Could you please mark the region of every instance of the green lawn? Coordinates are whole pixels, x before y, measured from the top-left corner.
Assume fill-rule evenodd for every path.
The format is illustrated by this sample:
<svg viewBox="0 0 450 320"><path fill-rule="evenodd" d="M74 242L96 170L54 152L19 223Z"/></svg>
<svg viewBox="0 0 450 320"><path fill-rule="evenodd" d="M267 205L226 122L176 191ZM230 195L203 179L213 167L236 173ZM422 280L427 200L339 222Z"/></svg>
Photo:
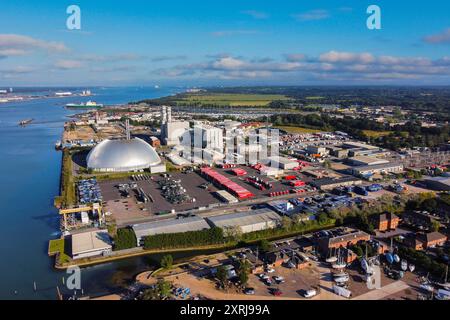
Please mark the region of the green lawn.
<svg viewBox="0 0 450 320"><path fill-rule="evenodd" d="M368 137L372 138L376 138L389 135L393 131L379 131L367 130L363 130L363 133Z"/></svg>
<svg viewBox="0 0 450 320"><path fill-rule="evenodd" d="M295 134L310 133L316 133L321 132L324 130L306 128L302 127L286 126L276 126L272 128L274 128L286 131L286 132Z"/></svg>
<svg viewBox="0 0 450 320"><path fill-rule="evenodd" d="M48 252L49 255L52 256L58 254L58 264L62 264L71 261L71 259L69 255L65 252L65 240L63 239L55 239L49 241Z"/></svg>
<svg viewBox="0 0 450 320"><path fill-rule="evenodd" d="M64 239L55 239L49 241L48 252L49 255L53 255L59 252L64 252Z"/></svg>
<svg viewBox="0 0 450 320"><path fill-rule="evenodd" d="M289 100L289 98L283 95L276 95L254 94L221 94L196 94L188 95L181 99L176 101L177 104L190 103L195 103L199 105L206 105L229 106L266 106L270 104L270 102L277 100Z"/></svg>

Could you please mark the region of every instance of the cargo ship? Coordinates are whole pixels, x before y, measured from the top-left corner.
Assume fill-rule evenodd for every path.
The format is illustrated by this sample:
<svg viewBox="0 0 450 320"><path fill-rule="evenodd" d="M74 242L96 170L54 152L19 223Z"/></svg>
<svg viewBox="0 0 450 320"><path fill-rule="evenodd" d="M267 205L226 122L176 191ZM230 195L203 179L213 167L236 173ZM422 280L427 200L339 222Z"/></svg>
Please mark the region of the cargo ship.
<svg viewBox="0 0 450 320"><path fill-rule="evenodd" d="M75 104L77 103L72 103L66 104L66 107L69 108L102 108L103 106L103 104L99 104L94 101L93 101L90 100L85 103L81 103Z"/></svg>

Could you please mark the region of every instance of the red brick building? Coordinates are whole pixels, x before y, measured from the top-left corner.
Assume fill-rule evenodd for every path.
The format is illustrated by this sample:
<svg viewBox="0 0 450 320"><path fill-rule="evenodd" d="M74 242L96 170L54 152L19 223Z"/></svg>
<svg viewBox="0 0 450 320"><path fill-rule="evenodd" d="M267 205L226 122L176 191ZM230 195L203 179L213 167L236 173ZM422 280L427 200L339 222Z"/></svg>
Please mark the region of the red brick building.
<svg viewBox="0 0 450 320"><path fill-rule="evenodd" d="M325 237L318 239L318 243L320 251L326 256L330 250L336 250L339 248L346 248L352 245L370 240L370 235L363 231L357 230L353 230L346 233L339 234L329 237Z"/></svg>
<svg viewBox="0 0 450 320"><path fill-rule="evenodd" d="M395 230L399 224L400 220L398 216L392 213L385 213L376 216L373 218L373 222L375 226L375 229L377 229L380 231L384 231Z"/></svg>
<svg viewBox="0 0 450 320"><path fill-rule="evenodd" d="M447 236L439 232L432 232L428 233L419 233L406 239L406 244L416 250L423 250L428 248L432 248L437 246L441 246L445 244L447 240Z"/></svg>

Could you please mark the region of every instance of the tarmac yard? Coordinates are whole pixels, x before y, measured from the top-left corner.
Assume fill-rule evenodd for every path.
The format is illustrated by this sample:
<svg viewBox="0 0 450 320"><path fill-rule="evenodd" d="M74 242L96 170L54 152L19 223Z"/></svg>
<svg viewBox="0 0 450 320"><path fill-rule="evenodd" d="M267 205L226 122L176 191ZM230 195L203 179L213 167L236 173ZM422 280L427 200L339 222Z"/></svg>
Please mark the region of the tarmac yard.
<svg viewBox="0 0 450 320"><path fill-rule="evenodd" d="M105 211L110 213L118 225L141 222L159 213L168 213L175 209L176 213L200 208L201 209L212 208L220 204L224 204L214 193L219 189L197 173L178 173L170 173L171 177L176 180L180 180L182 186L191 199L195 199L195 202L191 201L179 204L172 204L162 196L160 187L158 181L164 180L161 175L152 175L148 180L132 181L130 178L98 182L105 202ZM249 173L243 177L236 176L230 172L230 169L214 169L256 195L254 198L267 198L269 201L271 198L267 196L269 192L275 192L291 189L288 185L269 177L262 177L264 181L268 181L274 185L270 190L260 190L244 180L246 176L254 176L261 177L256 170L243 166L241 167ZM117 185L124 184L131 184L136 183L138 187L142 189L149 199L148 203L143 203L135 190L130 189L129 198L122 196ZM203 188L207 185L207 189Z"/></svg>
<svg viewBox="0 0 450 320"><path fill-rule="evenodd" d="M279 289L282 293L281 297L292 298L302 298L305 291L319 286L320 274L317 268L313 265L300 270L294 269L290 269L283 266L274 267L275 272L271 273L266 273L270 278L273 284L269 286L264 283L264 281L257 275L250 275L250 278L247 287L253 287L257 296L273 296L272 291L275 289ZM284 277L284 282L277 284L273 277L280 276Z"/></svg>
<svg viewBox="0 0 450 320"><path fill-rule="evenodd" d="M151 179L140 181L133 181L130 179L124 179L99 182L103 197L106 203L105 210L110 212L115 219L118 225L131 222L134 220L138 221L143 218L147 218L153 215L160 213L169 212L173 209L177 212L181 212L218 203L221 201L215 197L214 193L217 189L213 185L209 185L207 191L199 186L208 182L196 173L176 173L171 176L176 180L181 179L181 185L185 188L187 193L190 197L195 199L195 202L190 201L182 204L172 204L161 195L161 190L158 181L163 179L160 175L154 175ZM120 193L117 185L126 183L135 183L148 195L150 200L146 203L141 203L135 190L131 189L129 194L129 198L123 197Z"/></svg>

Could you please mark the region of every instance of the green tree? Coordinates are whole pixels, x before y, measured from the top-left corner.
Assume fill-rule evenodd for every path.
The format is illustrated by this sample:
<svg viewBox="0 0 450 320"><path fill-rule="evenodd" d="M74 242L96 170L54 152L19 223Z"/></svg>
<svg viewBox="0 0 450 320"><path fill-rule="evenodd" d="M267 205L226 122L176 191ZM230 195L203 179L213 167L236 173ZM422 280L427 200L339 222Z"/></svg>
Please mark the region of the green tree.
<svg viewBox="0 0 450 320"><path fill-rule="evenodd" d="M292 219L286 216L283 216L282 218L281 225L284 230L290 230L291 226L292 228L293 223Z"/></svg>
<svg viewBox="0 0 450 320"><path fill-rule="evenodd" d="M221 287L224 288L226 287L227 277L227 272L226 268L222 265L220 265L217 269L216 276L217 280L218 280Z"/></svg>
<svg viewBox="0 0 450 320"><path fill-rule="evenodd" d="M114 246L115 250L120 250L132 248L137 246L137 242L135 234L133 230L133 229L126 227L128 228L121 228L117 230L117 233L114 239Z"/></svg>
<svg viewBox="0 0 450 320"><path fill-rule="evenodd" d="M319 224L322 224L320 225L327 223L328 219L328 217L326 213L321 213L320 215L319 213L318 220Z"/></svg>
<svg viewBox="0 0 450 320"><path fill-rule="evenodd" d="M249 261L245 259L241 259L238 267L237 273L240 283L244 286L248 283L250 271L250 265Z"/></svg>
<svg viewBox="0 0 450 320"><path fill-rule="evenodd" d="M431 226L431 230L434 231L439 231L440 227L440 225L439 221L433 220L432 219Z"/></svg>
<svg viewBox="0 0 450 320"><path fill-rule="evenodd" d="M270 250L272 246L270 242L268 240L264 239L263 239L258 242L258 246L259 250L263 251L261 252L266 252Z"/></svg>
<svg viewBox="0 0 450 320"><path fill-rule="evenodd" d="M169 269L172 268L173 264L173 258L171 254L163 256L160 262L161 267L165 269Z"/></svg>
<svg viewBox="0 0 450 320"><path fill-rule="evenodd" d="M171 294L171 287L172 287L171 283L162 279L158 281L157 286L159 293L162 298L166 298L170 296Z"/></svg>

